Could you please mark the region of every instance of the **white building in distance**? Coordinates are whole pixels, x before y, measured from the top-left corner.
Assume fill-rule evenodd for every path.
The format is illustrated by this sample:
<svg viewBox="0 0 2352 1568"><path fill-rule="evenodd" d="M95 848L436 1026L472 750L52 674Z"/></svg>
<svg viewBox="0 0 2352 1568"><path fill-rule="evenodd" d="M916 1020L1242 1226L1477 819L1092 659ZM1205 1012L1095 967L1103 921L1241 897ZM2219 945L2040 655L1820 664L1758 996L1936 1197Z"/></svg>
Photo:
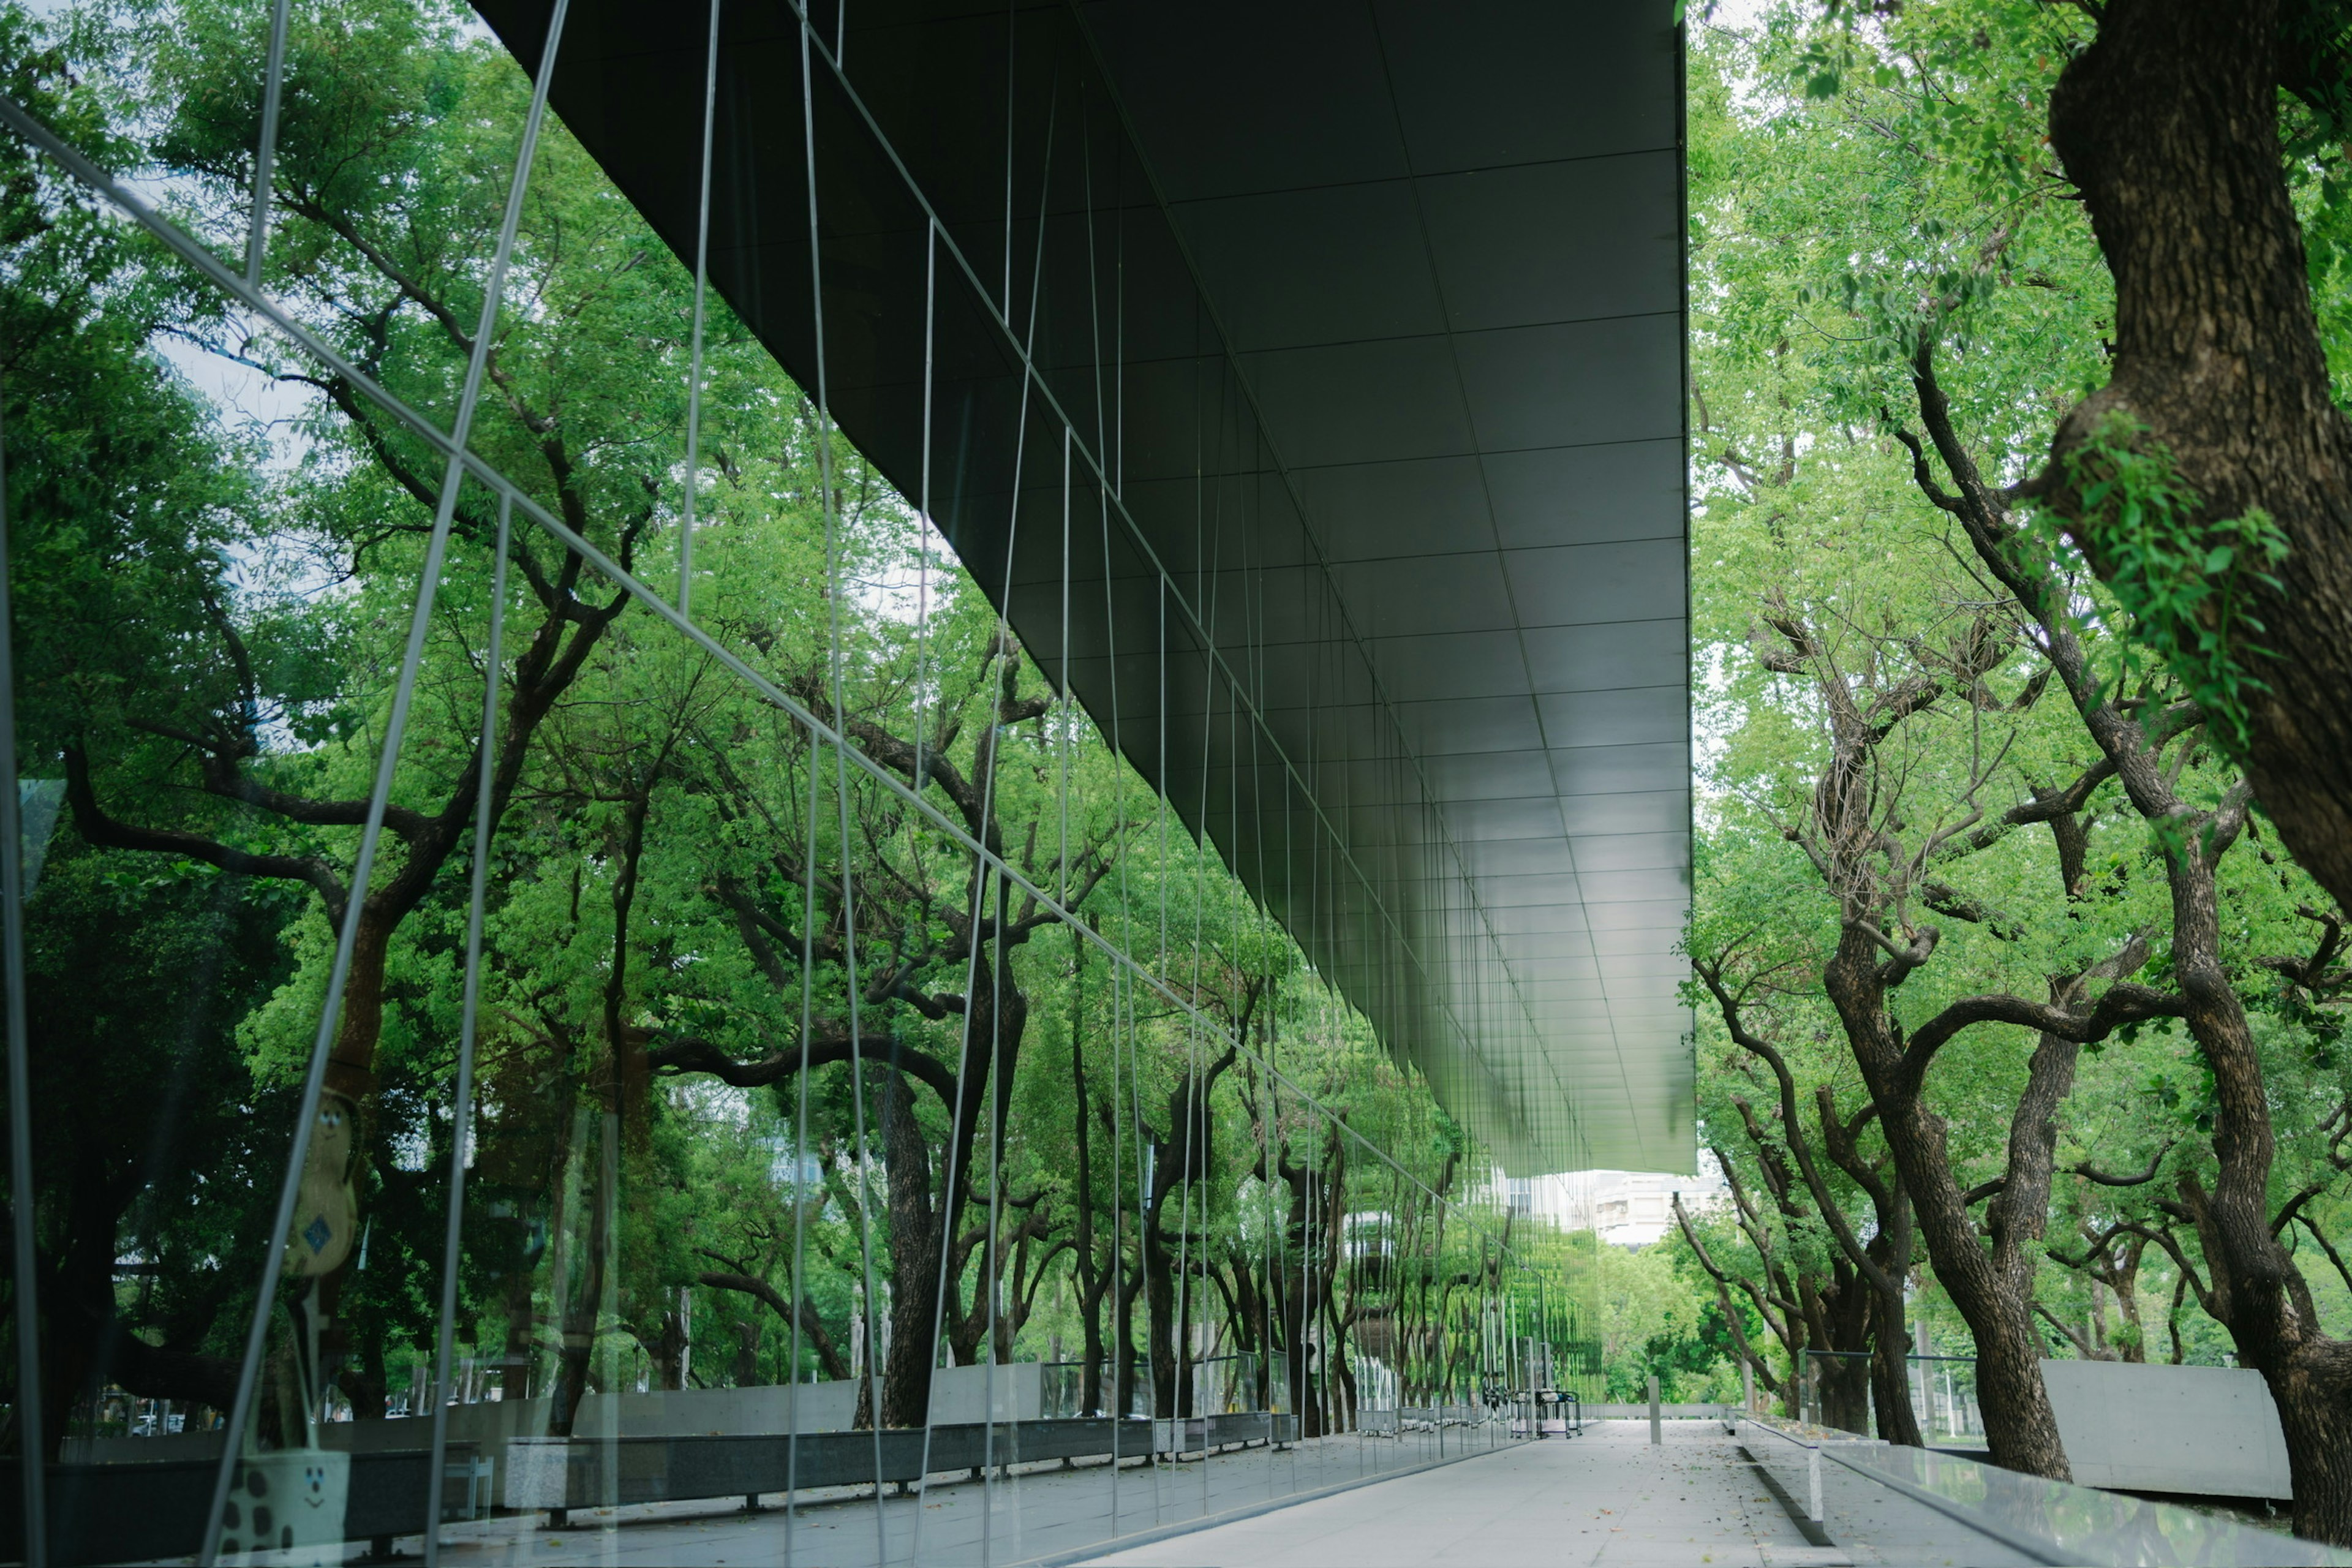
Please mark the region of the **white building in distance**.
<svg viewBox="0 0 2352 1568"><path fill-rule="evenodd" d="M1513 1208L1570 1229L1591 1229L1605 1243L1639 1247L1661 1240L1675 1226L1671 1199L1679 1192L1686 1210L1694 1214L1729 1203L1728 1187L1711 1155L1702 1151L1698 1174L1600 1170L1508 1180L1508 1199Z"/></svg>

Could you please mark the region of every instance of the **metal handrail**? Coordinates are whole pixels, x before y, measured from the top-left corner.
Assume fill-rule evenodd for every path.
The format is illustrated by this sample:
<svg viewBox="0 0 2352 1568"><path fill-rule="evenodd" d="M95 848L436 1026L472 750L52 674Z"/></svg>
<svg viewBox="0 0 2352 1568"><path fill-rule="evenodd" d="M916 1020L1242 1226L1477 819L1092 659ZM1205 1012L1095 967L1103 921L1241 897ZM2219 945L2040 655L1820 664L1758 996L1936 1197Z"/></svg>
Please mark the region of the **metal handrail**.
<svg viewBox="0 0 2352 1568"><path fill-rule="evenodd" d="M1782 1431L1776 1426L1743 1409L1739 1420L1749 1426L1759 1427L1773 1436L1806 1450L1808 1455L1808 1517L1815 1524L1822 1523L1824 1517L1822 1499L1821 1464L1822 1439L1808 1439Z"/></svg>

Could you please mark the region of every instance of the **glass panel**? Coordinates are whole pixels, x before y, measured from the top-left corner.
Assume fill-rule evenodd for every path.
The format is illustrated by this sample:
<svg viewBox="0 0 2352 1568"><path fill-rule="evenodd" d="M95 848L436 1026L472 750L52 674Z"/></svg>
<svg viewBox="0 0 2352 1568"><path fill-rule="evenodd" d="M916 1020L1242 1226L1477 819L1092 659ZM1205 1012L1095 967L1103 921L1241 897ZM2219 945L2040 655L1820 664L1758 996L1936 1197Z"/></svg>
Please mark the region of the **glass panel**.
<svg viewBox="0 0 2352 1568"><path fill-rule="evenodd" d="M1192 407L1192 449L1127 452L1129 221L1140 176L1060 12L1024 16L1012 42L1045 84L1006 121L1016 207L933 216L873 144L839 80L782 12L721 14L707 291L697 300L699 163L644 213L624 202L603 89L560 89L517 219L492 353L474 359L533 80L459 12L371 3L293 12L264 295L324 356L41 164L57 234L11 259L10 337L40 345L5 384L42 1276L56 1561L131 1561L198 1551L224 1475L222 1554L347 1543L520 1563L586 1529L591 1554L859 1563L1021 1560L1493 1447L1557 1418L1543 1394L1591 1385L1588 1244L1507 1211L1496 1170L1393 1047L1464 1022L1401 964L1385 889L1429 870L1429 824L1231 370L1192 306L1134 323L1156 362L1135 381ZM265 16L155 7L77 45L149 115L115 127L222 250L252 201L250 113L212 124L205 105L247 100ZM699 150L710 37L683 27L632 99ZM379 762L401 722L377 859L342 941ZM1271 690L1265 648L1311 637L1330 651L1306 689ZM41 115L95 143L97 100L11 79ZM481 371L463 485L428 433L459 424L470 363ZM488 6L499 38L536 60L548 18ZM1441 966L1464 921L1453 910L1410 934ZM692 624L673 615L693 485ZM302 1121L306 1070L323 1044L322 1097ZM1008 258L975 270L950 234ZM889 436L856 450L835 420Z"/></svg>

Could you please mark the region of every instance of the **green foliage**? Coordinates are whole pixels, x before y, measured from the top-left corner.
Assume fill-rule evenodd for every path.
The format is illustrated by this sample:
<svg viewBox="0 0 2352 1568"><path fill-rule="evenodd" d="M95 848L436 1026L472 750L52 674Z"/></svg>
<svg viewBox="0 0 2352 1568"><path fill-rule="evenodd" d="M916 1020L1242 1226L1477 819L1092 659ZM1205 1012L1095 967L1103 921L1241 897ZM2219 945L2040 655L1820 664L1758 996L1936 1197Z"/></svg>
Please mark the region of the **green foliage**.
<svg viewBox="0 0 2352 1568"><path fill-rule="evenodd" d="M829 627L842 626L847 715L927 748L923 797L952 820L979 812L949 782L989 773L988 828L1026 876L1165 981L1181 1006L1093 950L734 676L518 519L504 605L492 605L498 509L470 485L460 497L369 907L385 910L337 1037L365 1067L353 1170L367 1239L332 1280L329 1363L353 1406L407 1394L434 1342L448 1163L469 1159L457 1353L496 1366L512 1397L578 1371L592 1390L667 1379L750 1384L844 1374L862 1314L940 1290L923 1230L949 1229L947 1352L979 1355L995 1300L1004 1354L1076 1353L1084 1279L1153 1277L1129 1336L1139 1352L1205 1323L1223 1352L1286 1348L1266 1295L1307 1281L1333 1337L1385 1316L1390 1337L1355 1344L1420 1396L1468 1392L1483 1292L1524 1295L1530 1331L1590 1341L1589 1249L1495 1210L1485 1155L1267 914L1017 648L972 578L874 470L837 446L824 497L809 401L719 302L708 313L700 471L684 462L692 276L552 122L530 188L473 447L602 548L655 584L674 583L685 485L697 484L695 620L767 679L829 706ZM0 342L24 773L88 781L58 826L29 942L40 979L43 1265L57 1273L52 1390L118 1374L213 1404L250 1298L291 1111L336 950L338 907L392 700L442 463L361 395L230 316L171 258L109 218L11 141L0 145ZM293 8L267 287L274 299L428 418L455 407L529 82L461 6L402 0L308 0ZM135 0L41 21L0 10L5 89L112 167L139 171L175 218L229 257L242 249L268 13L226 0ZM473 1127L449 1115L463 1018L475 767L492 612L503 614L502 735L532 719L487 858ZM186 1360L92 1373L117 1331ZM1334 1245L1362 1216L1386 1216L1392 1256ZM118 1257L159 1266L128 1291L107 1272ZM282 1437L300 1411L276 1394L263 1429ZM565 682L514 693L572 649ZM272 1379L297 1363L280 1317ZM1013 1246L972 1244L987 1215Z"/></svg>
<svg viewBox="0 0 2352 1568"><path fill-rule="evenodd" d="M1716 1399L1738 1387L1738 1375L1728 1329L1708 1287L1699 1280L1676 1242L1637 1247L1602 1245L1598 1250L1596 1276L1606 1375L1606 1398L1621 1402L1645 1399L1647 1377L1659 1376L1662 1400L1673 1402Z"/></svg>
<svg viewBox="0 0 2352 1568"><path fill-rule="evenodd" d="M2033 474L2065 412L2105 380L2113 284L2045 140L2050 87L2094 25L2084 10L2001 0L1895 8L1788 4L1696 30L1690 95L1693 258L1695 712L1702 761L1690 954L1718 969L1751 1029L1777 1042L1794 1077L1800 1131L1820 1142L1818 1110L1861 1121L1855 1153L1884 1173L1887 1152L1821 972L1845 931L1850 889L1825 884L1820 788L1832 763L1832 693L1864 710L1906 690L1935 693L1888 727L1843 803L1880 852L1869 876L1895 941L1934 925L1941 941L1888 1000L1906 1033L1959 997L2000 992L2034 999L2142 936L2151 950L2133 982L2173 987L2165 850L2112 781L2083 797L2080 874L2063 878L2050 828L2001 826L2002 814L2077 780L2100 754L1955 519L1923 497L1894 430L1919 427L1913 357L1927 343L1955 425L1994 488ZM2231 758L2268 660L2255 601L2273 586L2282 546L2266 517L2198 522L2199 499L2129 427L2111 426L2063 471L2095 511L2071 548L2044 522L2018 541L2066 605L2106 688L2145 716L2193 698L2207 717L2166 751L2184 798L2217 800L2238 781ZM2093 1242L2122 1222L2171 1234L2193 1270L2204 1268L2196 1233L2166 1210L2185 1173L2210 1182L2213 1080L2191 1038L2157 1021L2084 1050L2059 1116L2058 1163L2154 1175L2127 1188L2060 1175L2034 1296L2079 1332L2105 1313L2106 1349L2215 1363L2230 1346L2161 1246L2141 1246L2130 1320L2115 1291L2084 1270ZM2341 981L2281 984L2313 948L2326 899L2273 844L2233 848L2219 868L2229 978L2252 1012L2280 1136L2272 1205L2313 1184L2333 1194L2340 1174L2325 1147L2347 1097ZM1773 1077L1730 1038L1714 994L1696 984L1700 1142L1722 1152L1748 1197L1752 1219L1697 1215L1695 1228L1717 1267L1774 1296L1832 1285L1844 1254L1798 1174ZM1926 1088L1963 1189L2000 1175L2034 1035L1980 1024L1938 1051ZM2295 143L2315 289L2333 363L2345 355L2352 299L2339 149ZM1966 1352L1969 1336L1921 1258L1911 1259L1914 1306L1944 1352ZM1859 1236L1875 1217L1862 1187L1830 1165L1829 1197ZM2318 1297L2339 1300L2337 1270L2307 1235L2300 1255ZM1770 1367L1789 1364L1769 1328L1750 1337ZM1955 677L1969 650L1990 650L1972 681ZM2046 1323L2056 1354L2082 1353ZM1778 625L1809 635L1801 657Z"/></svg>
<svg viewBox="0 0 2352 1568"><path fill-rule="evenodd" d="M2282 589L2274 571L2290 548L2283 531L2259 509L2235 519L2200 520L2201 500L2180 479L2165 451L2148 442L2144 426L2120 411L2112 411L2092 437L2064 455L2068 481L2081 500L2082 518L2074 526L2087 553L2101 563L2104 584L2131 617L2130 638L2116 644L2116 685L2127 689L2141 682L2140 647L2153 653L2204 711L2217 739L2239 752L2247 742L2249 697L2270 689L2255 670L2274 654L2253 640L2264 628L2252 604L2258 589Z"/></svg>

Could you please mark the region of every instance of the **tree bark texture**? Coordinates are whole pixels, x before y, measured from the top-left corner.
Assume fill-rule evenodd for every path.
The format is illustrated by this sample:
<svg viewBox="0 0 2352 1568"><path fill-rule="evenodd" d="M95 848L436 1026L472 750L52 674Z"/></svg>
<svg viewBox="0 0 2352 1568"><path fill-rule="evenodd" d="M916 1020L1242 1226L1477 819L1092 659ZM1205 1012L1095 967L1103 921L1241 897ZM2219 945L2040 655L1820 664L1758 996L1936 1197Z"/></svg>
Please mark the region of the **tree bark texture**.
<svg viewBox="0 0 2352 1568"><path fill-rule="evenodd" d="M1902 1079L1903 1053L1889 1010L1877 947L1849 927L1825 972L1826 987L1880 1110L1881 1126L1918 1216L1918 1230L1940 1281L1970 1328L1976 1344L1978 1393L1993 1461L2006 1468L2062 1479L2072 1479L2039 1366L2042 1347L2033 1327L2030 1297L2021 1300L2012 1278L2002 1271L1979 1238L1953 1171L1944 1122Z"/></svg>
<svg viewBox="0 0 2352 1568"><path fill-rule="evenodd" d="M2260 594L2261 645L2279 657L2251 660L2270 689L2250 699L2247 775L2293 854L2344 907L2352 908L2352 427L2335 405L2313 306L2302 237L2284 179L2279 134L2280 92L2318 64L2292 39L2305 7L2294 0L2108 0L2093 43L2065 67L2051 100L2051 142L2084 200L2116 285L2116 323L2110 383L2070 413L2055 437L2061 454L2090 438L2111 410L2129 414L2169 453L2210 521L2267 511L2290 541L2279 593ZM2063 516L2080 520L2079 498L2053 482L2046 497ZM2112 569L2091 546L2095 568Z"/></svg>
<svg viewBox="0 0 2352 1568"><path fill-rule="evenodd" d="M2352 1447L2342 1441L2342 1412L2352 1407L2352 1346L2322 1331L2307 1284L2273 1226L2268 1193L2276 1147L2260 1054L2223 955L2216 865L2247 826L2248 787L2234 786L2216 807L2200 810L2182 799L2162 753L2203 718L2187 703L2159 713L2125 712L2094 672L2060 585L2021 560L2003 499L1986 485L1953 424L1925 349L1915 372L1922 415L1960 494L1946 495L1928 479L1922 458L1916 476L1932 502L1962 521L1981 560L2033 618L2053 668L2137 816L2153 829L2164 860L2171 908L2170 947L2176 993L2155 1000L2152 1010L2181 1017L2214 1077L2216 1103L2210 1140L2213 1176L2210 1192L2194 1170L2182 1173L2171 1213L2196 1225L2210 1281L2199 1280L2185 1256L2174 1256L2208 1311L2231 1331L2242 1364L2264 1373L2279 1414L2290 1459L2297 1534L2352 1545Z"/></svg>
<svg viewBox="0 0 2352 1568"><path fill-rule="evenodd" d="M1774 623L1790 644L1778 667L1813 677L1829 728L1830 752L1812 796L1810 831L1830 889L1840 899L1843 925L1836 948L1823 966L1823 984L1867 1088L1902 1190L1936 1270L1977 1339L1979 1398L1996 1464L2063 1480L2072 1479L2039 1370L2041 1349L2030 1301L1982 1246L1954 1170L1944 1122L1926 1103L1923 1080L1927 1058L1907 1041L1891 1006L1892 992L1932 957L1940 937L1933 925L1902 931L1900 942L1877 929L1902 907L1878 868L1893 827L1883 819L1873 776L1874 749L1908 718L1925 711L1949 689L1971 690L1998 662L2007 644L1984 627L1956 650L1948 668L1928 668L1895 683L1856 691L1825 661L1809 628L1783 613ZM1801 1138L1791 1142L1840 1240L1865 1273L1884 1273L1860 1252L1817 1178ZM1767 1049L1780 1080L1784 1120L1793 1127L1798 1112L1787 1068ZM1882 1370L1882 1384L1903 1384L1907 1407L1907 1380ZM1906 1423L1916 1443L1916 1419Z"/></svg>

